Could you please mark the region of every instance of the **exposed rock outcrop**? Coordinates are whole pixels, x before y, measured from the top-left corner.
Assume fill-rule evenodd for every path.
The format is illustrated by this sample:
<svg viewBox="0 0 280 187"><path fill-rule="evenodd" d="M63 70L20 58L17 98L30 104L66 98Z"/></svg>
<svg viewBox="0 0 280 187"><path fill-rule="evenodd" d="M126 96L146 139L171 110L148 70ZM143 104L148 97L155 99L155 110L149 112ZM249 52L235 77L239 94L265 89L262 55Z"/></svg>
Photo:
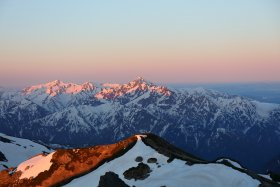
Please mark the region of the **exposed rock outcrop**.
<svg viewBox="0 0 280 187"><path fill-rule="evenodd" d="M138 180L142 180L146 179L149 175L149 174L151 171L150 167L146 164L142 163L139 163L137 167L133 167L127 170L123 173L124 177L129 180L133 179Z"/></svg>
<svg viewBox="0 0 280 187"><path fill-rule="evenodd" d="M129 187L125 182L120 179L118 175L113 172L106 172L105 175L101 176L100 179L98 187L110 187L108 186L117 187Z"/></svg>

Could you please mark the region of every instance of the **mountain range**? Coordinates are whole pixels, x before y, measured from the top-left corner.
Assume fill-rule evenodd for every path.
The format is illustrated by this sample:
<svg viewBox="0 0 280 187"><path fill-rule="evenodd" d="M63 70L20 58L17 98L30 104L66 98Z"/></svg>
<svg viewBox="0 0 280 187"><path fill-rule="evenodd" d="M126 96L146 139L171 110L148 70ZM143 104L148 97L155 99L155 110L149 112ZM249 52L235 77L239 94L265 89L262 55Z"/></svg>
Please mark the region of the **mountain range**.
<svg viewBox="0 0 280 187"><path fill-rule="evenodd" d="M276 104L262 103L251 99L200 88L180 90L154 84L140 77L126 84L100 84L88 82L81 84L67 83L57 80L48 83L33 86L17 91L10 91L0 90L0 132L13 136L25 138L46 144L52 147L84 147L92 145L112 143L135 134L149 132L159 135L175 145L206 160L215 160L220 157L228 157L238 161L244 166L258 172L265 173L269 171L280 172L280 146L280 105Z"/></svg>

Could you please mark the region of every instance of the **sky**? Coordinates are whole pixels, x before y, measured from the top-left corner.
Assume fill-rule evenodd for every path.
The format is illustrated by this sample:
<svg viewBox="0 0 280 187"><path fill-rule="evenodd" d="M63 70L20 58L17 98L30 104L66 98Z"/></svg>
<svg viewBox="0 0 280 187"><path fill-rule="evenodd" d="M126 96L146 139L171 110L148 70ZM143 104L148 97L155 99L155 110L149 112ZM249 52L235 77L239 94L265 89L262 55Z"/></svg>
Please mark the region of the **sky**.
<svg viewBox="0 0 280 187"><path fill-rule="evenodd" d="M82 1L66 0L50 0L46 1L30 0L0 0L0 86L9 87L15 87L26 86L51 81L57 79L79 83L87 81L100 82L128 82L139 75L153 82L172 83L221 83L244 82L269 82L280 81L280 0L236 0L232 1L218 0L145 0L138 1L126 0L108 0L104 1L94 0Z"/></svg>

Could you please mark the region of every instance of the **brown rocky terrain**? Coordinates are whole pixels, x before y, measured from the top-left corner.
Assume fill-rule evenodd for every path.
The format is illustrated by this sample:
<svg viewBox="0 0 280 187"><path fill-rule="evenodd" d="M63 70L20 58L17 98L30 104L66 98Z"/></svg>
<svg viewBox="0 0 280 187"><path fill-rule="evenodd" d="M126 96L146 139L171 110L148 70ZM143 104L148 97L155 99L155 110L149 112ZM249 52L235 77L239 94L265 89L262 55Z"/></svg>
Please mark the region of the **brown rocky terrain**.
<svg viewBox="0 0 280 187"><path fill-rule="evenodd" d="M58 150L54 153L51 161L52 163L50 169L39 174L37 177L28 179L19 179L21 172L12 172L13 168L6 170L0 172L0 186L3 187L14 187L47 186L60 186L69 182L75 178L86 174L92 171L101 165L105 162L111 160L124 154L136 143L137 139L134 135L131 137L115 144L108 145L96 146L88 148L76 149Z"/></svg>

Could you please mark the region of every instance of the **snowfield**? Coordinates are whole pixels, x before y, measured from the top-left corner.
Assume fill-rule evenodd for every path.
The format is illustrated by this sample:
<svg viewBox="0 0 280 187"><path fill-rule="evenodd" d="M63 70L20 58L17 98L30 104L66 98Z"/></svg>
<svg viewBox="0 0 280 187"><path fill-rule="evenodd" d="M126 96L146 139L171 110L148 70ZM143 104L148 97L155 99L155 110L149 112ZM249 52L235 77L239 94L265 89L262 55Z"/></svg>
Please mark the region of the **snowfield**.
<svg viewBox="0 0 280 187"><path fill-rule="evenodd" d="M52 165L51 161L52 157L55 152L53 152L47 155L48 156L40 155L36 156L22 163L18 166L16 171L21 171L22 173L20 177L20 179L27 178L35 178L40 173L50 169L51 165Z"/></svg>
<svg viewBox="0 0 280 187"><path fill-rule="evenodd" d="M150 147L145 145L141 139L141 135L137 135L138 139L135 146L122 156L104 164L92 172L79 178L75 179L64 186L71 187L87 187L98 186L100 176L104 175L107 172L111 171L118 174L119 178L132 187L134 185L138 187L144 186L147 187L163 186L174 187L182 186L195 187L236 187L256 187L261 183L246 174L245 174L221 164L195 164L191 166L185 164L186 162L175 158L172 162L168 163L168 157L165 156L159 153ZM134 159L139 156L143 157L143 163L148 164L152 171L146 179L142 180L129 180L125 179L123 174L128 168L135 167L139 164ZM158 163L147 163L148 158L156 158Z"/></svg>
<svg viewBox="0 0 280 187"><path fill-rule="evenodd" d="M44 146L33 142L29 140L25 139L8 136L4 134L0 133L0 152L2 152L7 160L8 161L0 161L0 170L1 170L5 169L4 165L8 167L15 167L22 162L34 156L43 152L50 152L51 150ZM1 137L6 139L1 141Z"/></svg>

